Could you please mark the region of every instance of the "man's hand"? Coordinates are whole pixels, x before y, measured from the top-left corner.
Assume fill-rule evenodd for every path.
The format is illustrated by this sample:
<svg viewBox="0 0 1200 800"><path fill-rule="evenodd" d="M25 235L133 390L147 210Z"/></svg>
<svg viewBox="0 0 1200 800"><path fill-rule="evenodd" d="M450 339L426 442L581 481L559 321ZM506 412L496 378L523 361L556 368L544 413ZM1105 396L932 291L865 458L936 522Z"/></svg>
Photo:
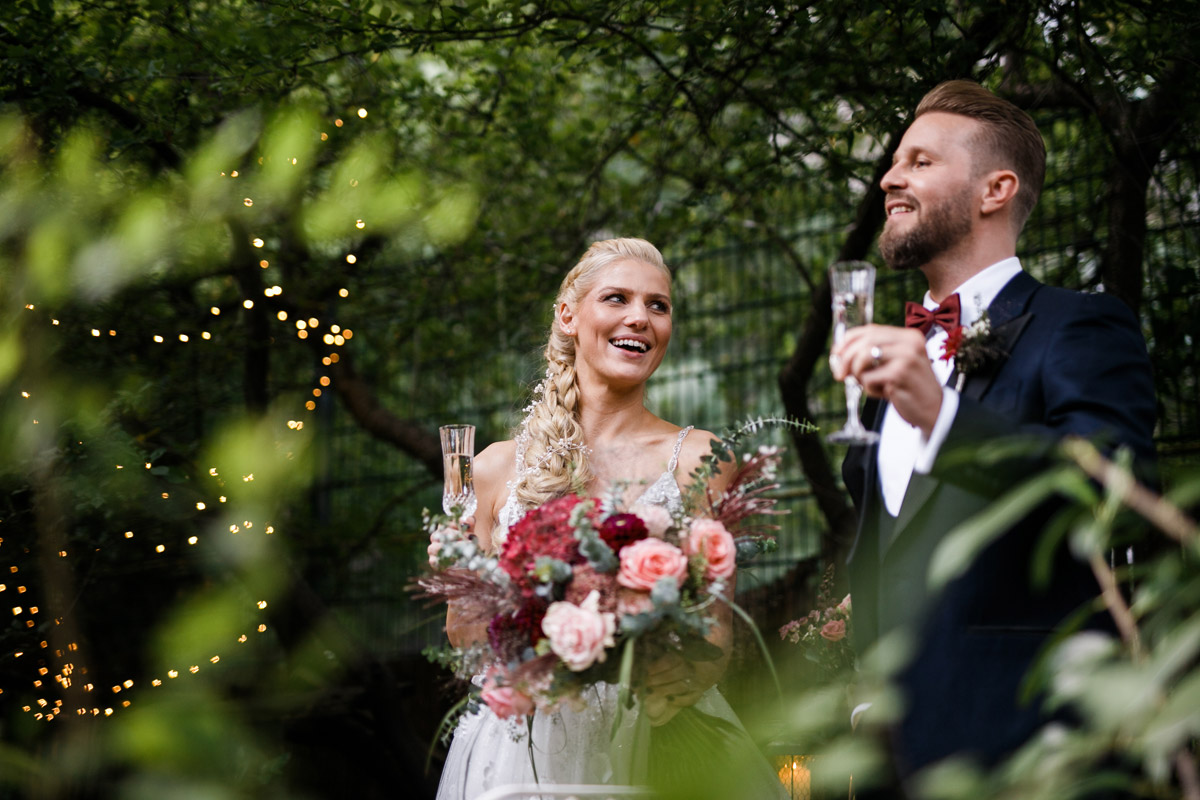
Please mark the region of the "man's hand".
<svg viewBox="0 0 1200 800"><path fill-rule="evenodd" d="M844 338L831 352L831 369L835 380L843 381L849 374L855 377L868 395L885 399L893 405L901 417L929 436L941 408L942 386L933 372L925 346L925 337L916 329L877 325L868 325L848 330Z"/></svg>

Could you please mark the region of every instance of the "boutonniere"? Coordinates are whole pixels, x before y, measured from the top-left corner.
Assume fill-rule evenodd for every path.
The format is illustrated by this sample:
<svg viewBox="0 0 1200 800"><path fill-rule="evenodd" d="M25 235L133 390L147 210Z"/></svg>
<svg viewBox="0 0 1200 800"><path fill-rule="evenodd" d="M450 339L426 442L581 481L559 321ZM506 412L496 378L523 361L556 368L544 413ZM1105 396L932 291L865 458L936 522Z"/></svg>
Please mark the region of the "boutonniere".
<svg viewBox="0 0 1200 800"><path fill-rule="evenodd" d="M986 309L976 321L967 326L959 325L949 331L942 347L941 360L946 361L954 360L954 366L957 377L955 389L961 391L966 378L982 369L990 363L1003 358L1007 355L1001 346L991 324Z"/></svg>

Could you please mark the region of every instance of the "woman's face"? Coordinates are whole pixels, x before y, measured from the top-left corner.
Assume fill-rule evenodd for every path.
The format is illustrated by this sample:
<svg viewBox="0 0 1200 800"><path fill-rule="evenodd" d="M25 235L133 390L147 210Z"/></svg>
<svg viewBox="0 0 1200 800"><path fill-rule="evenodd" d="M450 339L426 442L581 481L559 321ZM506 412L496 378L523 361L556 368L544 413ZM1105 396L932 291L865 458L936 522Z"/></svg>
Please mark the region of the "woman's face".
<svg viewBox="0 0 1200 800"><path fill-rule="evenodd" d="M660 269L639 260L628 258L610 264L597 274L592 284L572 309L564 303L560 307L559 323L564 332L576 339L576 371L590 373L611 384L632 385L644 383L657 368L666 352L672 329L670 290L668 277Z"/></svg>

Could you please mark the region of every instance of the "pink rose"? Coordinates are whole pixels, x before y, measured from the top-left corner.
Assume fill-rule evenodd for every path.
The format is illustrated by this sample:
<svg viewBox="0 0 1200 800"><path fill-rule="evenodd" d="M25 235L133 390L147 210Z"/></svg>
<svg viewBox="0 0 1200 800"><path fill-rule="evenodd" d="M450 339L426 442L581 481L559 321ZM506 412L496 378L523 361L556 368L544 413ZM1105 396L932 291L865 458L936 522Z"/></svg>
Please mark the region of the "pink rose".
<svg viewBox="0 0 1200 800"><path fill-rule="evenodd" d="M706 562L705 576L710 580L730 577L736 569L736 545L732 536L721 522L711 519L700 518L692 521L686 547L690 553L703 556Z"/></svg>
<svg viewBox="0 0 1200 800"><path fill-rule="evenodd" d="M851 613L852 607L851 595L848 593L838 605L838 607L847 613Z"/></svg>
<svg viewBox="0 0 1200 800"><path fill-rule="evenodd" d="M549 639L551 650L573 671L583 671L598 661L603 662L606 657L605 648L613 646L616 625L614 613L598 611L599 592L594 589L580 605L562 601L551 603L542 622L542 630Z"/></svg>
<svg viewBox="0 0 1200 800"><path fill-rule="evenodd" d="M820 630L820 635L824 638L831 642L836 642L842 640L846 634L846 624L844 620L838 619L826 623Z"/></svg>
<svg viewBox="0 0 1200 800"><path fill-rule="evenodd" d="M653 602L648 592L640 590L622 588L618 591L617 600L617 613L621 615L636 615L653 611Z"/></svg>
<svg viewBox="0 0 1200 800"><path fill-rule="evenodd" d="M534 712L534 702L531 697L513 687L499 684L497 677L506 675L501 671L492 667L485 678L481 698L498 717L505 718L516 716L528 716Z"/></svg>
<svg viewBox="0 0 1200 800"><path fill-rule="evenodd" d="M686 555L676 547L658 538L647 538L625 547L620 551L620 565L617 581L625 587L650 591L660 578L669 577L681 585L687 574L688 563Z"/></svg>
<svg viewBox="0 0 1200 800"><path fill-rule="evenodd" d="M640 518L646 526L650 536L661 539L674 523L672 516L665 508L656 505L637 503L629 511Z"/></svg>

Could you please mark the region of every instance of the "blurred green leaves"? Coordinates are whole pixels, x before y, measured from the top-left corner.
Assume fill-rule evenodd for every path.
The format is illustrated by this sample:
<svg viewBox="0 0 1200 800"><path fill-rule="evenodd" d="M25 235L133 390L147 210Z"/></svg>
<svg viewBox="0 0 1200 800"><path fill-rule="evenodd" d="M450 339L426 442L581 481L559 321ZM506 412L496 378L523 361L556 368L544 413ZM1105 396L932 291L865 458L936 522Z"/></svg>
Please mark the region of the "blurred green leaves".
<svg viewBox="0 0 1200 800"><path fill-rule="evenodd" d="M1069 620L1046 648L1023 684L1022 702L1044 702L1048 721L1036 736L1002 763L988 769L963 757L936 764L916 776L913 796L928 800L1007 798L1058 800L1109 790L1151 798L1175 797L1196 759L1200 725L1200 561L1191 555L1200 535L1194 521L1136 482L1126 456L1120 452L1110 461L1083 440L1069 440L1041 472L1020 483L947 536L933 561L930 577L935 590L962 572L1000 532L1052 497L1063 506L1056 522L1043 532L1037 556L1046 572L1056 550L1068 548L1071 556L1090 565L1097 578L1095 603L1078 610L1081 618L1098 612L1111 615L1122 638L1096 630L1081 630ZM858 788L874 785L883 752L878 743L903 709L890 680L909 660L904 631L896 631L863 656L851 687L805 688L788 710L787 729L798 748L821 759L812 779L833 775L834 783L851 773ZM1193 497L1200 477L1187 472L1172 477L1173 497ZM852 734L845 727L850 708L861 702L871 703ZM999 448L995 455L1023 458L1030 450L1017 445ZM1155 528L1154 522L1167 520L1174 526L1168 531ZM1050 717L1051 712L1066 713L1067 724Z"/></svg>
<svg viewBox="0 0 1200 800"><path fill-rule="evenodd" d="M930 564L928 578L931 588L939 590L955 578L963 574L974 560L989 544L1037 506L1053 496L1064 495L1085 503L1093 494L1085 477L1068 465L1049 472L1035 475L999 500L991 504L982 512L950 530L935 552Z"/></svg>
<svg viewBox="0 0 1200 800"><path fill-rule="evenodd" d="M6 780L16 787L99 785L108 769L128 771L123 797L296 796L279 775L288 758L259 712L279 713L293 702L284 692L320 692L361 654L333 619L289 610L289 596L301 574L293 549L312 529L295 511L314 480L312 417L292 374L311 374L321 357L292 335L276 359L257 362L251 311L280 293L257 294L256 283L287 286L267 320L294 334L287 312L325 317L330 295L324 268L370 237L378 248L399 240L405 248L454 246L473 230L478 196L467 181L432 179L385 135L330 136L328 115L304 104L279 103L267 113L253 103L197 135L194 153L160 141L157 152L172 169L149 168L121 136L99 124L82 124L50 142L17 114L0 115L0 281L8 304L0 314L0 417L5 461L0 557L21 573L25 602L47 619L47 626L10 627L1 635L3 652L33 652L42 660L5 663L0 674L5 701L23 724L19 743L0 752ZM60 741L59 774L35 770L40 747L54 747L59 734L44 721L56 714L70 720ZM248 408L239 389L259 381L272 384L264 408ZM258 253L246 237L264 240L263 256L292 256L264 282ZM29 531L24 552L14 550L12 530ZM247 708L237 696L253 696L261 708Z"/></svg>
<svg viewBox="0 0 1200 800"><path fill-rule="evenodd" d="M216 690L193 684L167 693L149 696L115 722L107 749L116 762L140 766L127 781L123 796L177 798L223 798L244 797L248 793L259 796L280 796L247 779L247 772L270 762L270 755L259 745L246 722L244 711Z"/></svg>

